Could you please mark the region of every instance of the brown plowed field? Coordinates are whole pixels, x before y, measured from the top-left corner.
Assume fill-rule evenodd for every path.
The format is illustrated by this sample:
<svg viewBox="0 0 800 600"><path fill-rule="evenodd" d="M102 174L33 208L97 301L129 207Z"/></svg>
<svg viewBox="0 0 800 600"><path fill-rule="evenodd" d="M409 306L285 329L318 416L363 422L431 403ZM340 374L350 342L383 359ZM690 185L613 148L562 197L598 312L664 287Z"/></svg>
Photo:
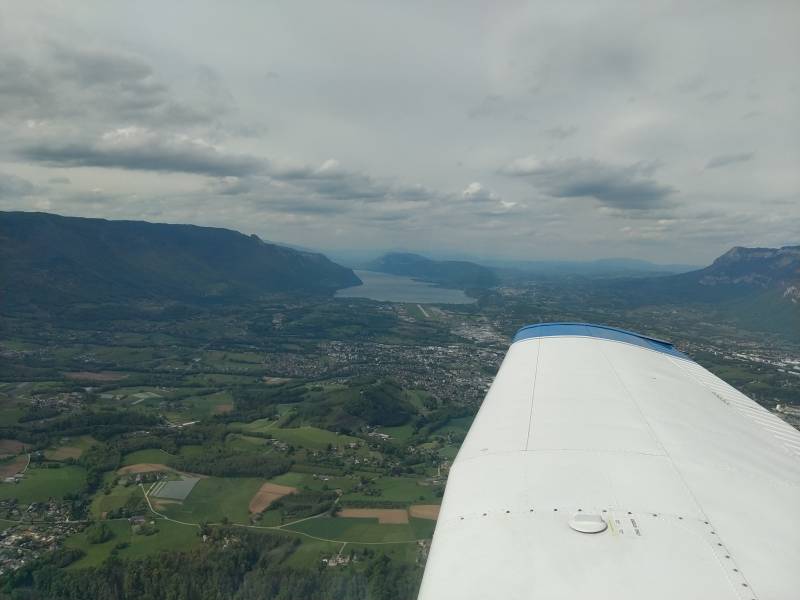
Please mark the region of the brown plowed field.
<svg viewBox="0 0 800 600"><path fill-rule="evenodd" d="M410 516L416 518L432 520L437 520L438 518L440 507L439 505L411 505L408 510Z"/></svg>
<svg viewBox="0 0 800 600"><path fill-rule="evenodd" d="M26 449L26 444L14 439L0 439L0 455L14 455L19 453Z"/></svg>
<svg viewBox="0 0 800 600"><path fill-rule="evenodd" d="M376 518L380 524L408 524L408 512L404 509L381 509L359 508L344 508L336 516L350 518Z"/></svg>
<svg viewBox="0 0 800 600"><path fill-rule="evenodd" d="M264 483L259 489L250 501L249 506L250 513L260 513L267 509L271 503L287 495L295 493L299 490L293 487L269 483Z"/></svg>
<svg viewBox="0 0 800 600"><path fill-rule="evenodd" d="M23 470L28 462L28 458L23 455L17 457L9 462L4 464L0 465L0 478L12 477Z"/></svg>

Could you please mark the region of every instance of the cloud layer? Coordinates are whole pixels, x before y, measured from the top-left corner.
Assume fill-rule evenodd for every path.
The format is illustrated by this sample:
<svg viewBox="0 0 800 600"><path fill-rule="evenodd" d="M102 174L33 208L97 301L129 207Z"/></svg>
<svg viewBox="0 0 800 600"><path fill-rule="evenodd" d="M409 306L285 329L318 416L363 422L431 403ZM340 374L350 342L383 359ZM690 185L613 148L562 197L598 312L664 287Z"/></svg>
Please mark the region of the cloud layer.
<svg viewBox="0 0 800 600"><path fill-rule="evenodd" d="M181 135L165 135L136 127L128 127L106 132L96 140L61 143L48 141L42 141L23 146L18 153L22 159L55 167L94 167L161 172L190 173L218 177L251 175L263 171L265 165L264 161L252 156L225 153L204 140Z"/></svg>
<svg viewBox="0 0 800 600"><path fill-rule="evenodd" d="M732 3L722 12L707 3L538 2L494 5L318 4L311 19L304 6L226 5L198 0L189 12L178 6L144 0L133 7L111 3L87 6L43 2L3 5L0 14L0 208L227 226L279 241L326 249L406 248L452 256L469 254L531 258L587 258L628 255L670 262L705 262L733 245L775 245L796 242L800 224L800 96L800 83L793 57L800 55L800 41L792 25L800 16L797 2Z"/></svg>
<svg viewBox="0 0 800 600"><path fill-rule="evenodd" d="M626 166L612 165L589 159L539 160L532 156L515 160L502 170L503 174L527 179L549 196L564 198L593 198L605 206L618 209L629 209L642 210L662 207L670 196L676 192L676 188L656 182L651 176L656 167L651 164L638 163Z"/></svg>

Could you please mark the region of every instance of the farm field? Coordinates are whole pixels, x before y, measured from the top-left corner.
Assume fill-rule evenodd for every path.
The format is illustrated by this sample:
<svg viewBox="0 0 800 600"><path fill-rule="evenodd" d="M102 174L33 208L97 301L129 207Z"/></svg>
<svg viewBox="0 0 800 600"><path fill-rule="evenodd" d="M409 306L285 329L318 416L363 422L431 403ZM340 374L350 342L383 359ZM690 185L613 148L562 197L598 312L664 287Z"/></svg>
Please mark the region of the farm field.
<svg viewBox="0 0 800 600"><path fill-rule="evenodd" d="M284 528L293 531L300 532L328 540L336 540L344 542L412 542L418 539L431 538L434 526L434 521L410 518L408 524L381 525L377 519L332 517L320 517L303 521Z"/></svg>
<svg viewBox="0 0 800 600"><path fill-rule="evenodd" d="M225 442L226 446L232 449L244 451L252 451L255 449L260 448L264 451L268 451L268 447L271 442L265 438L235 433L230 433L226 438Z"/></svg>
<svg viewBox="0 0 800 600"><path fill-rule="evenodd" d="M448 446L444 446L437 451L438 455L443 458L451 461L455 459L458 453L458 447L450 445L446 445Z"/></svg>
<svg viewBox="0 0 800 600"><path fill-rule="evenodd" d="M0 478L12 477L23 471L27 466L29 459L27 455L19 455L6 458L0 462Z"/></svg>
<svg viewBox="0 0 800 600"><path fill-rule="evenodd" d="M143 498L143 493L137 485L124 486L120 484L113 487L107 495L101 491L93 497L90 507L90 515L96 519L102 519L104 514L110 511L118 509L126 505L129 500L137 496Z"/></svg>
<svg viewBox="0 0 800 600"><path fill-rule="evenodd" d="M442 428L436 431L437 434L444 435L451 433L456 434L466 434L472 423L474 417L459 417L451 420Z"/></svg>
<svg viewBox="0 0 800 600"><path fill-rule="evenodd" d="M79 372L67 372L63 374L66 378L79 381L101 383L118 381L127 378L129 374L103 371L104 372L95 372L81 371Z"/></svg>
<svg viewBox="0 0 800 600"><path fill-rule="evenodd" d="M380 433L383 433L388 435L394 440L405 442L414 434L413 426L409 424L405 425L392 427L382 427L376 430Z"/></svg>
<svg viewBox="0 0 800 600"><path fill-rule="evenodd" d="M5 427L11 426L18 422L19 418L24 414L24 410L15 406L4 406L0 408L0 426Z"/></svg>
<svg viewBox="0 0 800 600"><path fill-rule="evenodd" d="M181 400L180 404L182 408L174 411L170 411L167 416L174 421L188 421L197 420L217 414L229 409L232 405L233 400L229 392L224 391L203 395L191 396Z"/></svg>
<svg viewBox="0 0 800 600"><path fill-rule="evenodd" d="M417 479L405 477L378 477L373 486L381 490L381 495L377 496L366 494L362 491L355 491L347 493L342 497L342 501L353 500L382 501L401 502L410 504L415 503L439 503L439 498L435 495L436 488L428 486L419 485Z"/></svg>
<svg viewBox="0 0 800 600"><path fill-rule="evenodd" d="M104 543L96 544L91 544L87 541L85 531L66 539L66 547L78 548L86 552L85 556L68 567L70 569L80 569L86 567L97 566L107 558L110 551L121 542L129 545L119 550L119 556L123 558L136 558L162 551L175 550L186 550L201 543L197 528L173 523L162 519L154 519L158 532L151 535L134 534L130 524L126 519L104 522L114 532L114 537Z"/></svg>
<svg viewBox="0 0 800 600"><path fill-rule="evenodd" d="M282 485L292 486L298 488L307 488L311 490L318 491L325 489L339 489L348 490L358 483L355 479L347 477L330 477L326 480L314 478L312 474L289 471L289 472L279 475L271 479L270 482Z"/></svg>
<svg viewBox="0 0 800 600"><path fill-rule="evenodd" d="M18 440L10 439L0 439L0 456L11 456L22 453L28 446Z"/></svg>
<svg viewBox="0 0 800 600"><path fill-rule="evenodd" d="M69 459L77 459L97 441L90 436L81 436L73 439L63 440L62 445L45 450L44 454L48 460L61 461Z"/></svg>
<svg viewBox="0 0 800 600"><path fill-rule="evenodd" d="M345 435L339 435L330 431L310 426L304 426L296 428L280 428L276 427L260 429L252 428L245 426L244 431L259 431L268 432L276 439L292 445L305 447L316 450L323 450L327 448L328 444L335 446L341 446L351 443L361 442L358 438Z"/></svg>
<svg viewBox="0 0 800 600"><path fill-rule="evenodd" d="M160 449L145 449L126 454L122 460L122 466L128 466L143 463L160 463L167 464L172 457L172 455Z"/></svg>
<svg viewBox="0 0 800 600"><path fill-rule="evenodd" d="M199 523L204 521L219 523L225 518L235 523L248 523L250 518L249 503L264 482L264 480L256 478L226 478L208 477L199 481L186 499L180 504L169 504L163 507L162 511L164 515L177 520L192 523Z"/></svg>
<svg viewBox="0 0 800 600"><path fill-rule="evenodd" d="M52 497L60 499L71 493L76 493L83 489L86 479L86 471L80 466L63 466L59 468L29 468L23 480L17 484L0 484L0 498L16 498L21 503L28 503L45 501Z"/></svg>
<svg viewBox="0 0 800 600"><path fill-rule="evenodd" d="M411 505L408 510L409 516L417 518L433 520L437 520L440 509L440 505Z"/></svg>
<svg viewBox="0 0 800 600"><path fill-rule="evenodd" d="M285 486L272 483L263 483L256 493L251 499L248 508L251 513L260 513L267 509L273 502L287 495L295 493L298 491L295 487Z"/></svg>
<svg viewBox="0 0 800 600"><path fill-rule="evenodd" d="M340 511L337 516L341 518L358 518L377 519L379 524L386 525L407 524L409 515L407 509L382 509L360 508L345 508Z"/></svg>

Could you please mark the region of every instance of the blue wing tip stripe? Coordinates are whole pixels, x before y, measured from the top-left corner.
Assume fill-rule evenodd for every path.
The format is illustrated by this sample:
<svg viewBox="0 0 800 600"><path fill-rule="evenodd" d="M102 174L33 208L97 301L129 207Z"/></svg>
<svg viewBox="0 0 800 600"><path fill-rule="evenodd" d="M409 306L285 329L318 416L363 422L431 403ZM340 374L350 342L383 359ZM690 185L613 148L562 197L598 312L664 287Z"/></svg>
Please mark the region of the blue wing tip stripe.
<svg viewBox="0 0 800 600"><path fill-rule="evenodd" d="M618 341L635 345L681 358L688 358L685 354L679 351L669 342L629 331L609 326L586 323L556 322L527 325L519 329L513 338L513 342L534 338L560 336L592 337Z"/></svg>

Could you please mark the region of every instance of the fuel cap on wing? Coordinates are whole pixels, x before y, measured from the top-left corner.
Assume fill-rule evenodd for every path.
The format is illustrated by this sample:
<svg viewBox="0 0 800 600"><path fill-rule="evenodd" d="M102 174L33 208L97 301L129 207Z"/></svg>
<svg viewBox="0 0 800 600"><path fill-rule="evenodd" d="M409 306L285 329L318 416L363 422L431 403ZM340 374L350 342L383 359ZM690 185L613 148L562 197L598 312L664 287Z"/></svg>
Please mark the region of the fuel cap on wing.
<svg viewBox="0 0 800 600"><path fill-rule="evenodd" d="M569 522L569 526L574 530L581 533L601 533L607 529L607 524L601 515L579 512L573 515Z"/></svg>

